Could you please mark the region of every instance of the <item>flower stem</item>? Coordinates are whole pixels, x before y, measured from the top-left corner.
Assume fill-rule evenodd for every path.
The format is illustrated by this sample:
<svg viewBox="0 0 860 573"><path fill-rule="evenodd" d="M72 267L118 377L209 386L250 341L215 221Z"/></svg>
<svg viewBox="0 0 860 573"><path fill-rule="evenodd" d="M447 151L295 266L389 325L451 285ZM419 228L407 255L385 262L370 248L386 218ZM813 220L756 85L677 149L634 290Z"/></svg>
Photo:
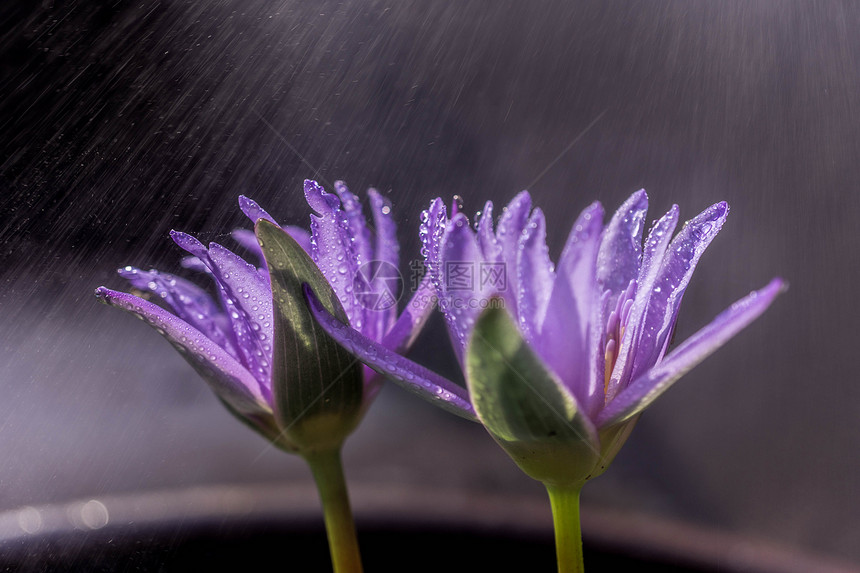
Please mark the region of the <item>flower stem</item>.
<svg viewBox="0 0 860 573"><path fill-rule="evenodd" d="M560 487L546 484L547 490L549 494L552 511L555 534L558 573L584 573L580 524L579 500L581 487Z"/></svg>
<svg viewBox="0 0 860 573"><path fill-rule="evenodd" d="M311 453L304 456L310 467L320 495L323 511L331 558L335 573L362 573L362 567L360 553L341 460L339 447L331 450Z"/></svg>

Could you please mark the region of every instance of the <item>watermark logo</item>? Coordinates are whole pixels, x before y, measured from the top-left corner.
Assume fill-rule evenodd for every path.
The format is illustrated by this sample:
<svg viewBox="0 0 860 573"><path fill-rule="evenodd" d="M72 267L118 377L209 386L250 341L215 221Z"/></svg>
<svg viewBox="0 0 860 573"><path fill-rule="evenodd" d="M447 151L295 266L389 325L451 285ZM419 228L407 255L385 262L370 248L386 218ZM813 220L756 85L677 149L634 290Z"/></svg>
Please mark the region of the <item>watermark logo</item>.
<svg viewBox="0 0 860 573"><path fill-rule="evenodd" d="M503 292L507 290L507 276L505 263L501 262L480 262L480 279L482 288L490 288L498 292Z"/></svg>
<svg viewBox="0 0 860 573"><path fill-rule="evenodd" d="M403 293L403 278L396 266L384 261L373 260L363 264L356 271L353 282L354 293L359 304L366 309L374 311L383 311L396 306Z"/></svg>
<svg viewBox="0 0 860 573"><path fill-rule="evenodd" d="M475 280L475 270L474 263L470 262L446 261L444 269L444 283L448 291L467 290L469 291L474 290Z"/></svg>
<svg viewBox="0 0 860 573"><path fill-rule="evenodd" d="M484 291L488 289L497 292L504 292L507 288L507 279L506 266L504 262L494 262L446 261L444 271L444 283L447 291Z"/></svg>

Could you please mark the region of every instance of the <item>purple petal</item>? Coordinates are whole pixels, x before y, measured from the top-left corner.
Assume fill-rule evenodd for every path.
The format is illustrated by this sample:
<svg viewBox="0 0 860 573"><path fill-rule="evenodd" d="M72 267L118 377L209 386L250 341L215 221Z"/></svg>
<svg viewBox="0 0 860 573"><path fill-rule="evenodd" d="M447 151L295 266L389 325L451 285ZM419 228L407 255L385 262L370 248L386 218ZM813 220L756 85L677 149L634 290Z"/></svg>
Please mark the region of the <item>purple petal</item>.
<svg viewBox="0 0 860 573"><path fill-rule="evenodd" d="M646 323L642 318L648 308L655 284L662 268L665 254L678 220L678 205L674 206L653 226L645 243L642 264L637 282L637 292L626 323L627 325L620 345L619 352L609 385L606 391L606 397L609 401L617 392L622 380L629 381L636 351Z"/></svg>
<svg viewBox="0 0 860 573"><path fill-rule="evenodd" d="M509 310L513 316L517 316L516 297L518 286L516 274L519 242L528 222L531 205L531 197L527 191L520 191L504 209L497 226L496 236L501 252L501 261L505 266L508 282L506 293L501 293L505 299L506 304L510 305Z"/></svg>
<svg viewBox="0 0 860 573"><path fill-rule="evenodd" d="M347 222L353 241L353 246L360 265L373 260L373 247L370 230L367 226L366 221L361 204L355 195L351 193L343 181L336 181L334 184L335 191L340 198L343 210L346 216Z"/></svg>
<svg viewBox="0 0 860 573"><path fill-rule="evenodd" d="M436 198L431 203L429 208L422 212L419 233L422 244L421 252L424 259L427 272L437 292L441 292L441 260L442 242L448 222L447 214L445 205L441 198Z"/></svg>
<svg viewBox="0 0 860 573"><path fill-rule="evenodd" d="M273 328L272 323L272 303L270 287L255 267L220 245L213 242L208 250L198 241L189 235L173 231L170 235L178 245L197 257L208 267L220 289L221 297L227 314L230 318L235 342L242 362L250 372L256 376L268 391L270 382Z"/></svg>
<svg viewBox="0 0 860 573"><path fill-rule="evenodd" d="M128 266L117 271L119 275L126 279L135 288L153 293L171 307L177 316L228 352L234 359L239 356L230 334L230 321L208 294L201 288L186 280L167 273L161 273L156 270L145 271Z"/></svg>
<svg viewBox="0 0 860 573"><path fill-rule="evenodd" d="M500 244L495 235L493 228L493 202L487 201L482 211L476 217L478 244L486 260L493 262L501 262L502 249Z"/></svg>
<svg viewBox="0 0 860 573"><path fill-rule="evenodd" d="M262 277L255 266L250 264L219 244L211 243L209 250L210 259L216 267L220 285L225 291L225 304L227 312L232 320L234 329L245 364L262 381L268 382L271 378L271 362L273 336L272 315L273 317L271 287Z"/></svg>
<svg viewBox="0 0 860 573"><path fill-rule="evenodd" d="M399 265L399 245L397 239L396 227L391 212L391 202L375 189L369 189L368 193L376 234L376 241L373 258L380 261L384 261L396 267Z"/></svg>
<svg viewBox="0 0 860 573"><path fill-rule="evenodd" d="M648 204L648 198L644 190L639 190L631 195L616 212L605 229L598 256L597 269L597 282L601 291L608 290L614 294L609 301L610 306L614 305L616 297L626 289L629 283L637 278L642 254L642 241L643 223Z"/></svg>
<svg viewBox="0 0 860 573"><path fill-rule="evenodd" d="M183 232L172 230L170 233L171 238L178 246L191 254L205 265L206 269L212 271L208 262L208 252L205 246L193 236Z"/></svg>
<svg viewBox="0 0 860 573"><path fill-rule="evenodd" d="M335 292L352 326L359 329L363 328L362 319L362 309L354 295L354 281L358 271L357 260L346 215L340 207L340 200L334 195L327 193L314 181L306 180L304 186L305 195L308 203L317 214L311 216L311 256Z"/></svg>
<svg viewBox="0 0 860 573"><path fill-rule="evenodd" d="M555 276L546 241L546 224L542 209L536 208L533 212L525 229L520 237L516 269L517 287L517 311L520 331L528 342L534 342L546 314Z"/></svg>
<svg viewBox="0 0 860 573"><path fill-rule="evenodd" d="M95 292L96 296L105 303L133 314L145 321L170 342L213 389L216 394L238 412L246 415L271 414L271 408L264 396L263 389L253 375L223 349L199 331L174 315L154 304L129 294L110 290L100 286Z"/></svg>
<svg viewBox="0 0 860 573"><path fill-rule="evenodd" d="M254 201L244 196L240 196L238 200L240 208L243 212L250 220L252 224L256 224L257 220L264 219L276 225L279 225L271 216Z"/></svg>
<svg viewBox="0 0 860 573"><path fill-rule="evenodd" d="M430 315L435 306L436 298L435 291L429 278L425 276L411 299L407 304L397 321L381 340L382 345L398 354L405 354L411 347Z"/></svg>
<svg viewBox="0 0 860 573"><path fill-rule="evenodd" d="M495 291L481 280L481 265L484 261L475 236L465 215L458 213L448 224L443 241L441 260L441 290L437 290L439 297L439 305L445 317L457 356L462 361L464 349L470 336L474 323L484 304Z"/></svg>
<svg viewBox="0 0 860 573"><path fill-rule="evenodd" d="M370 285L374 292L379 293L388 289L392 273L396 273L399 265L399 244L397 240L396 227L392 217L390 201L374 189L369 189L368 193L376 234L375 246L372 259L384 264L381 272L376 274ZM372 339L379 340L392 326L397 318L397 304L392 304L381 310L366 309L365 315L369 321L375 324L374 329L365 331Z"/></svg>
<svg viewBox="0 0 860 573"><path fill-rule="evenodd" d="M763 288L736 302L718 316L709 324L694 334L675 349L658 365L644 374L619 393L600 414L597 420L600 428L611 426L635 416L644 409L678 379L716 350L765 311L777 295L785 289L785 283L777 277Z"/></svg>
<svg viewBox="0 0 860 573"><path fill-rule="evenodd" d="M595 264L602 230L603 208L599 203L594 203L582 212L572 227L558 264L557 273L538 341L534 346L539 350L542 358L560 378L588 413L592 413L591 398L596 394L596 376L590 376L590 361L591 325L598 298L594 286Z"/></svg>
<svg viewBox="0 0 860 573"><path fill-rule="evenodd" d="M367 365L402 387L451 412L474 421L478 418L468 398L468 393L466 389L399 355L339 321L324 308L315 295L306 285L305 294L314 317L326 332L347 350Z"/></svg>
<svg viewBox="0 0 860 573"><path fill-rule="evenodd" d="M717 234L725 221L728 213L728 205L723 202L711 206L686 224L670 243L653 283L647 304L641 319L639 336L635 346L632 369L628 381L639 377L658 362L665 352L677 317L683 295L695 268L703 252Z"/></svg>

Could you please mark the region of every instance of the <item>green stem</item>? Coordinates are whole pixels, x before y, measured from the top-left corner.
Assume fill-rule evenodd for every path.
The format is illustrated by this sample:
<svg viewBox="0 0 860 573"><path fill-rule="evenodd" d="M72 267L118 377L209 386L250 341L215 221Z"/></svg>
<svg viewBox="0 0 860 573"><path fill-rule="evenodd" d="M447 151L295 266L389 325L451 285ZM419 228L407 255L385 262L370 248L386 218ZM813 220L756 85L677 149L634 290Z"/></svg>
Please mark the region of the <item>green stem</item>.
<svg viewBox="0 0 860 573"><path fill-rule="evenodd" d="M551 504L555 534L558 569L558 573L584 573L580 524L579 500L581 487L563 487L546 485Z"/></svg>
<svg viewBox="0 0 860 573"><path fill-rule="evenodd" d="M362 567L358 543L340 456L340 448L309 454L304 456L311 469L320 495L334 573L362 573Z"/></svg>

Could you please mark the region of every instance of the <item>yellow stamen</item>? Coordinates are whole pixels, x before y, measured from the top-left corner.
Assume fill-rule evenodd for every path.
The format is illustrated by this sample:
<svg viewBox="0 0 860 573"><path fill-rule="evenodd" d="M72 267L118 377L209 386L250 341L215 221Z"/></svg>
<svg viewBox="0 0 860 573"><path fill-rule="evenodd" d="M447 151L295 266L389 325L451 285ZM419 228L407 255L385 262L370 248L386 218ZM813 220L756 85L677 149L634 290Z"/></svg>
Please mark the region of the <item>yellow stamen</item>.
<svg viewBox="0 0 860 573"><path fill-rule="evenodd" d="M609 386L611 378L619 353L619 347L624 335L625 327L623 326L619 329L618 338L611 338L607 340L605 354L604 392L605 396L608 394Z"/></svg>
<svg viewBox="0 0 860 573"><path fill-rule="evenodd" d="M605 358L604 390L605 395L608 391L609 385L617 354L616 349L615 340L609 340L606 345Z"/></svg>

